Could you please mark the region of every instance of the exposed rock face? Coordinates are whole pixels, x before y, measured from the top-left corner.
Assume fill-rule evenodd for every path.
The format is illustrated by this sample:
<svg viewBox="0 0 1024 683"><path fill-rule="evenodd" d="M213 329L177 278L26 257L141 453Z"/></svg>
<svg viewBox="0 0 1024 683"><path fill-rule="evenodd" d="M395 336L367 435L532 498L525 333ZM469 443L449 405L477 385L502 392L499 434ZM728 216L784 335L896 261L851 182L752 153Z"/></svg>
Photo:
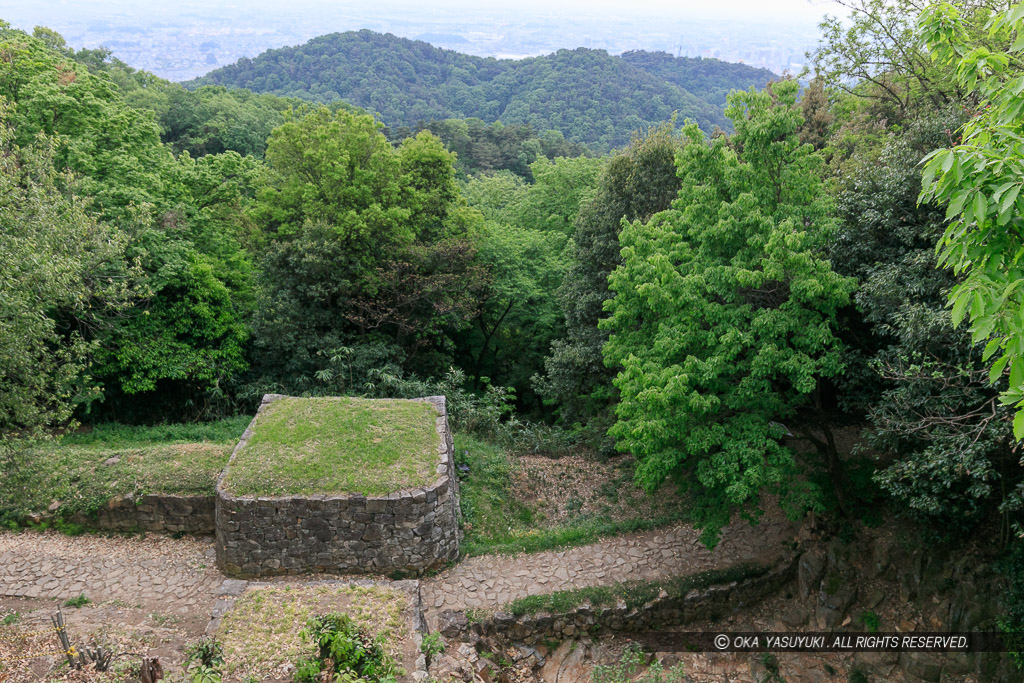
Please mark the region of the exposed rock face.
<svg viewBox="0 0 1024 683"><path fill-rule="evenodd" d="M826 559L824 551L818 547L805 553L800 557L797 574L798 593L803 600L810 597L812 593L817 591L819 583L823 577L826 567Z"/></svg>
<svg viewBox="0 0 1024 683"><path fill-rule="evenodd" d="M218 566L230 576L250 577L311 572L420 574L459 557L458 480L454 471L454 450L443 396L423 398L437 409L438 454L437 479L431 486L396 492L380 497L368 497L358 494L270 497L233 496L224 490L223 482L231 461L218 481L216 511L216 546ZM251 424L234 452L245 446L252 433ZM265 397L261 408L282 396L270 395Z"/></svg>

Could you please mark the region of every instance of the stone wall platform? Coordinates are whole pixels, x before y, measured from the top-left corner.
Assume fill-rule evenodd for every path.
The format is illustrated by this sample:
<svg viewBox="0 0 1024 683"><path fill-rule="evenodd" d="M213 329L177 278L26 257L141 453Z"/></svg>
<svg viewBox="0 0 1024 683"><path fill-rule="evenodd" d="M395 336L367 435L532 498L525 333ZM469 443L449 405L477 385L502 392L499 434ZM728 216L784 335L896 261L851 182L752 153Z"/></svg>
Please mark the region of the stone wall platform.
<svg viewBox="0 0 1024 683"><path fill-rule="evenodd" d="M261 497L234 496L224 490L223 482L235 456L251 437L254 423L265 406L284 396L267 395L218 481L216 505L216 549L218 566L228 575L247 578L308 572L397 574L413 576L445 565L459 556L459 521L458 481L454 468L454 450L443 396L424 398L437 409L438 459L437 478L431 485L374 497L355 494Z"/></svg>

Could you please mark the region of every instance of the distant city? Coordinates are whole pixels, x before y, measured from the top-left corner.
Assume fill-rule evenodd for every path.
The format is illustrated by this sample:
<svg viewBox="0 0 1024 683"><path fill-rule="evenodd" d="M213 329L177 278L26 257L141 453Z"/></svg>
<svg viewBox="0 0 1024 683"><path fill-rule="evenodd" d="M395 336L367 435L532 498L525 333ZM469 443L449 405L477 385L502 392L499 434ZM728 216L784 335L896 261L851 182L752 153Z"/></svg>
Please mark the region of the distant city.
<svg viewBox="0 0 1024 683"><path fill-rule="evenodd" d="M384 3L360 6L324 6L305 0L274 5L184 2L175 3L173 9L124 0L22 3L9 7L0 1L0 18L27 31L40 24L60 32L73 48L105 46L127 64L174 81L188 80L245 57L254 57L268 49L300 44L325 33L365 29L421 40L436 46L478 56L520 58L548 54L562 48L588 47L618 54L630 50L664 51L679 56L713 58L767 68L778 74L800 72L806 63L805 53L815 47L819 33L815 20L780 17L776 20L696 17L683 20L632 13L624 9L566 16L565 10L519 12L483 7L476 10Z"/></svg>

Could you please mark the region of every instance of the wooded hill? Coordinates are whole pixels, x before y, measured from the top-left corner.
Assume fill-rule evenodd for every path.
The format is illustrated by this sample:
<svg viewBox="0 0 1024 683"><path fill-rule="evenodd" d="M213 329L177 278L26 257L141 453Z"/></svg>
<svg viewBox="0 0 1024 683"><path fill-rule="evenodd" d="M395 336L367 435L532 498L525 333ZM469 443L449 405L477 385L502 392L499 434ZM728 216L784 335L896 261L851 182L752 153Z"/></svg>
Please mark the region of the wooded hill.
<svg viewBox="0 0 1024 683"><path fill-rule="evenodd" d="M267 51L254 59L245 58L188 83L187 87L221 85L326 103L340 99L378 114L388 126L415 126L420 122L450 118L478 118L484 121L531 125L536 130L558 129L567 139L605 150L628 143L632 132L665 121L678 111L679 120L694 119L706 132L731 126L722 111L727 91L764 86L774 75L768 70L714 60L675 58L666 53L631 52L617 58L604 51L581 48L523 60L502 60L478 57L433 47L427 43L364 30L320 36L303 45Z"/></svg>

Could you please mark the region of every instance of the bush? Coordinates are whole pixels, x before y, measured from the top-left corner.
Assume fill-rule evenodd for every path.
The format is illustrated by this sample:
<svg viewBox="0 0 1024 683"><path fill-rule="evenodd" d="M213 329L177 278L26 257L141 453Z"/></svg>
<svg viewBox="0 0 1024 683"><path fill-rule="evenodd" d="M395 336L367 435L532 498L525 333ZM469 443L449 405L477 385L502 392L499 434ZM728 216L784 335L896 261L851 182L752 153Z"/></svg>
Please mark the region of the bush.
<svg viewBox="0 0 1024 683"><path fill-rule="evenodd" d="M384 682L394 681L401 673L394 659L385 652L381 642L364 631L347 615L337 613L313 617L302 632L303 639L313 641L318 649L315 657L302 659L297 662L294 680L300 683L316 683L323 680L348 681L366 680Z"/></svg>
<svg viewBox="0 0 1024 683"><path fill-rule="evenodd" d="M421 652L425 654L428 662L432 661L436 656L444 652L445 645L438 633L432 633L423 637L420 648Z"/></svg>
<svg viewBox="0 0 1024 683"><path fill-rule="evenodd" d="M220 668L224 663L224 657L223 646L213 638L203 638L187 646L185 650L185 660L184 665L188 681L192 683L220 683L222 679Z"/></svg>

